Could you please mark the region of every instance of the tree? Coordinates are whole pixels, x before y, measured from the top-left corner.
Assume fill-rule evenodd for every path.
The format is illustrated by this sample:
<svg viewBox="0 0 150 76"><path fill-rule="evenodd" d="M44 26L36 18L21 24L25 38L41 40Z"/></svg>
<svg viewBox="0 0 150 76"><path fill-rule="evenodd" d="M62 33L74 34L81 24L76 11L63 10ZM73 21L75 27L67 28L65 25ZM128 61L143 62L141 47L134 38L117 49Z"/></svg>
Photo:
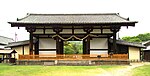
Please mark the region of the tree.
<svg viewBox="0 0 150 76"><path fill-rule="evenodd" d="M123 37L122 39L129 42L142 42L139 38L134 36L135 37L131 37L127 36L129 37Z"/></svg>
<svg viewBox="0 0 150 76"><path fill-rule="evenodd" d="M67 54L82 54L83 50L83 47L82 42L78 41L80 42L76 41L73 41L69 42L71 41L68 41L64 42L64 53Z"/></svg>
<svg viewBox="0 0 150 76"><path fill-rule="evenodd" d="M146 41L150 40L150 33L146 33L144 34L139 34L137 37L142 41Z"/></svg>
<svg viewBox="0 0 150 76"><path fill-rule="evenodd" d="M123 37L122 39L129 42L141 42L150 40L150 33L146 33L144 34L140 34L136 36L130 37L131 36Z"/></svg>

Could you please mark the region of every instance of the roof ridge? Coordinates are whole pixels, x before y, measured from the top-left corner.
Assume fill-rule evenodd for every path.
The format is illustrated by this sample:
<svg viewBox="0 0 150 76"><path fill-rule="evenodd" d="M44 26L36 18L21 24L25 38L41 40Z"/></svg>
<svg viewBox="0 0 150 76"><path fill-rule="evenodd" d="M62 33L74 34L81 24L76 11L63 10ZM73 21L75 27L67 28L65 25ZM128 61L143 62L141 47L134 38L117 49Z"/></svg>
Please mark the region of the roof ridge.
<svg viewBox="0 0 150 76"><path fill-rule="evenodd" d="M17 43L29 41L30 40L23 40L23 41L11 42L8 43L10 44Z"/></svg>
<svg viewBox="0 0 150 76"><path fill-rule="evenodd" d="M40 13L42 14L38 13L40 14L36 13L27 13L30 15L116 15L118 13L64 13L52 14L44 14Z"/></svg>

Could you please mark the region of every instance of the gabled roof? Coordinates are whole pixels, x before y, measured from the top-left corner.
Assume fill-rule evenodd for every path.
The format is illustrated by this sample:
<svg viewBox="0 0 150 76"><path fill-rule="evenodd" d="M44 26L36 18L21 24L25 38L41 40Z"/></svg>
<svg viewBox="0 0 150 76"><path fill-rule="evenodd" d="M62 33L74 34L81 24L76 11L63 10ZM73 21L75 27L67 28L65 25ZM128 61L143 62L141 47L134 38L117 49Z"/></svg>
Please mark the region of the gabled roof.
<svg viewBox="0 0 150 76"><path fill-rule="evenodd" d="M2 36L0 36L0 43L1 45L5 45L9 43L9 42L13 42L14 40L11 38L6 37Z"/></svg>
<svg viewBox="0 0 150 76"><path fill-rule="evenodd" d="M29 40L26 40L24 41L12 42L7 45L6 47L12 47L25 45L29 45L30 41L29 43ZM37 42L35 41L37 40L33 40L33 43Z"/></svg>
<svg viewBox="0 0 150 76"><path fill-rule="evenodd" d="M140 43L129 42L119 39L117 41L116 39L116 44L124 45L129 46L138 47L143 48L147 48L145 46ZM113 39L108 40L111 42L109 43L113 43Z"/></svg>
<svg viewBox="0 0 150 76"><path fill-rule="evenodd" d="M7 54L14 53L18 53L14 50L0 50L0 54Z"/></svg>
<svg viewBox="0 0 150 76"><path fill-rule="evenodd" d="M12 22L7 22L14 25L11 26L22 26L18 24L42 24L40 25L45 24L127 24L124 26L130 26L130 23L133 27L136 22L137 24L137 21L129 21L129 19L128 18L124 18L120 16L118 15L120 14L114 13L102 13L98 14L27 14L27 16L21 19L18 19L18 21ZM17 24L19 25L16 25Z"/></svg>
<svg viewBox="0 0 150 76"><path fill-rule="evenodd" d="M143 42L141 43L146 46L150 46L150 40Z"/></svg>

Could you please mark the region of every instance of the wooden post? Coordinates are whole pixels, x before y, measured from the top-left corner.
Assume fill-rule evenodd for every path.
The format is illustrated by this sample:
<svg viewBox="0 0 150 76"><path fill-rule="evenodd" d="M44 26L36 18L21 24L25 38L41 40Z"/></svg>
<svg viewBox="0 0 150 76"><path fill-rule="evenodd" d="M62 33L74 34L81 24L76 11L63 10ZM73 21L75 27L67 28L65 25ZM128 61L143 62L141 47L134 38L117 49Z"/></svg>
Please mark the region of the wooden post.
<svg viewBox="0 0 150 76"><path fill-rule="evenodd" d="M90 54L90 36L88 36L86 40L86 49L85 54ZM89 33L93 31L93 28L91 27L85 27L83 30L88 34L86 35L91 34Z"/></svg>
<svg viewBox="0 0 150 76"><path fill-rule="evenodd" d="M114 25L111 29L111 30L113 33L113 51L111 51L112 54L116 52L117 51L116 38L116 33L120 30L120 26L116 26L116 28Z"/></svg>
<svg viewBox="0 0 150 76"><path fill-rule="evenodd" d="M113 33L113 52L116 52L116 30L114 30Z"/></svg>
<svg viewBox="0 0 150 76"><path fill-rule="evenodd" d="M39 55L39 38L38 37L34 47L35 47L34 51L35 50L34 54L35 52L35 55Z"/></svg>
<svg viewBox="0 0 150 76"><path fill-rule="evenodd" d="M34 33L36 29L31 27L26 27L27 32L31 33L30 34L29 41L30 39L29 50L29 54L32 55L33 55L33 31Z"/></svg>
<svg viewBox="0 0 150 76"><path fill-rule="evenodd" d="M59 42L59 37L56 37L56 53L59 54L60 54Z"/></svg>
<svg viewBox="0 0 150 76"><path fill-rule="evenodd" d="M83 54L86 54L86 40L83 40Z"/></svg>
<svg viewBox="0 0 150 76"><path fill-rule="evenodd" d="M33 32L32 31L28 32L30 33L30 38L29 51L30 51L29 54L32 55L33 55Z"/></svg>
<svg viewBox="0 0 150 76"><path fill-rule="evenodd" d="M87 37L86 50L86 54L90 54L90 37Z"/></svg>
<svg viewBox="0 0 150 76"><path fill-rule="evenodd" d="M59 38L60 37L56 36L56 52L57 54L61 54L60 50L61 52L60 48L61 49L60 47L60 43ZM53 29L54 33L55 31L58 36L61 31L62 33L62 28L56 27L54 27ZM62 44L62 46L63 46L63 45Z"/></svg>

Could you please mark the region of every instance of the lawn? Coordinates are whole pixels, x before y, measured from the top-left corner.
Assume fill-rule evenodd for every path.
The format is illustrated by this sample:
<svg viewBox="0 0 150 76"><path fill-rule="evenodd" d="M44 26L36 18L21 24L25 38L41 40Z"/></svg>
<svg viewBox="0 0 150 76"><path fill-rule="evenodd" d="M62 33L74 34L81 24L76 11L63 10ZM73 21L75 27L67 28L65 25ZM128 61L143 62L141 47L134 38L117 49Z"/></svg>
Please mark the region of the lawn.
<svg viewBox="0 0 150 76"><path fill-rule="evenodd" d="M133 69L132 71L133 75L131 76L150 76L150 65L143 65L145 66L138 67Z"/></svg>
<svg viewBox="0 0 150 76"><path fill-rule="evenodd" d="M29 66L25 65L12 65L4 64L0 64L0 76L93 76L99 74L100 74L105 70L109 71L110 69L110 72L113 68L113 70L119 68L123 68L120 66L112 66L106 65L108 66L104 65L106 66L48 66L32 65L33 66L29 65L31 66L27 65Z"/></svg>

